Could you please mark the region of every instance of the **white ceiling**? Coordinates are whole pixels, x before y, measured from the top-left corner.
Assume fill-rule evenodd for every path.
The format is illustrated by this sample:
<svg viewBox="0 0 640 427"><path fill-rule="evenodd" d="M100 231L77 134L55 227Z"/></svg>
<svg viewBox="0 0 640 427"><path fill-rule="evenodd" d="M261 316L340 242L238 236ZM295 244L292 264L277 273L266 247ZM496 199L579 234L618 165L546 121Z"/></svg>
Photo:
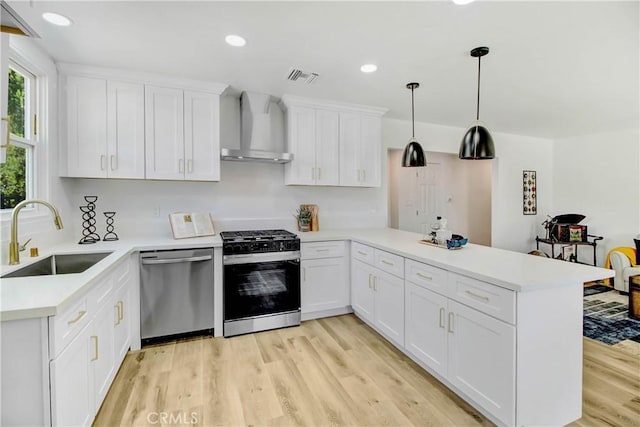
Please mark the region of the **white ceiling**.
<svg viewBox="0 0 640 427"><path fill-rule="evenodd" d="M410 119L410 93L404 85L415 80L422 85L416 92L416 120L465 128L475 117L477 61L468 55L471 48L488 45L492 52L482 59L481 118L493 131L552 138L639 127L639 1L583 1L482 1L459 7L446 0L420 2L209 2L205 1L141 2L39 2L34 7L65 14L75 22L70 28L45 25L40 42L55 60L160 73L227 83L237 90L256 90L280 96L285 93L390 108L387 117ZM319 73L320 77L312 86L285 80L291 66ZM245 36L248 45L236 49L224 43L224 36L231 33ZM362 63L377 63L378 72L366 75L358 71Z"/></svg>

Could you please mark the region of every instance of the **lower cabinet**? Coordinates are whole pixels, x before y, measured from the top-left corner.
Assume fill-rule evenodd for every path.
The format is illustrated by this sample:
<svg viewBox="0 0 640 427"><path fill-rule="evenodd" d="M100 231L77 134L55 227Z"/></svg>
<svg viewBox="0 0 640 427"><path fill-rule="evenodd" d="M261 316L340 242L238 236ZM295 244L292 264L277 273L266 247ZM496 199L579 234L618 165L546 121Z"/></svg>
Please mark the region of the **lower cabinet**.
<svg viewBox="0 0 640 427"><path fill-rule="evenodd" d="M377 330L402 349L404 345L404 280L358 260L352 258L352 306L356 314L376 327Z"/></svg>
<svg viewBox="0 0 640 427"><path fill-rule="evenodd" d="M345 256L346 241L320 241L318 242L304 242L301 246L301 308L302 320L305 320L350 312L349 305L349 273L348 260Z"/></svg>
<svg viewBox="0 0 640 427"><path fill-rule="evenodd" d="M80 310L79 315L64 323L72 325L87 317L88 323L64 348L53 354L50 363L51 411L51 425L56 426L87 426L91 424L103 401L111 385L117 371L130 345L131 326L129 319L132 281L129 273L130 263L126 260L118 265L108 276L101 280L85 298L85 303L80 305L86 310ZM58 325L61 323L56 315L49 323Z"/></svg>
<svg viewBox="0 0 640 427"><path fill-rule="evenodd" d="M418 285L406 281L405 318L406 331L405 344L405 351L412 357L434 372L447 380L460 391L472 399L504 423L512 426L515 422L515 346L516 334L515 327Z"/></svg>

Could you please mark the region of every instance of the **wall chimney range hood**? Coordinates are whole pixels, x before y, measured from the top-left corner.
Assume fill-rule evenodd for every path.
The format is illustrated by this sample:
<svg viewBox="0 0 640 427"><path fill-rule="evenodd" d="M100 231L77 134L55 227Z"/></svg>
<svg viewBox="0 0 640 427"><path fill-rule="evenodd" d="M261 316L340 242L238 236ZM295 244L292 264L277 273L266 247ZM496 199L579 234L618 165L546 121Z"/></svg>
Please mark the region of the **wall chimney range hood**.
<svg viewBox="0 0 640 427"><path fill-rule="evenodd" d="M293 154L284 152L284 141L283 132L284 124L281 111L272 111L278 108L271 95L246 91L241 93L240 100L241 120L241 130L240 149L221 148L221 160L262 162L275 163L286 163L293 160Z"/></svg>

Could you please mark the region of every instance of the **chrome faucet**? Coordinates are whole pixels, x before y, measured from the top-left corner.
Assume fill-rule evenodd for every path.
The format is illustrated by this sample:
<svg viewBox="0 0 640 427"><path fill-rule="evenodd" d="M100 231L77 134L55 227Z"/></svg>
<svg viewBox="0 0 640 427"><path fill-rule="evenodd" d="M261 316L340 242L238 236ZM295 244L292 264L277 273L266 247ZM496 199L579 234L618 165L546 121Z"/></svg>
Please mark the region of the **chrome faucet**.
<svg viewBox="0 0 640 427"><path fill-rule="evenodd" d="M19 258L20 246L18 242L18 222L17 218L20 210L27 205L36 203L44 205L50 209L54 216L54 224L58 230L63 228L62 220L57 209L51 204L45 201L39 200L24 200L16 205L12 211L11 232L11 240L9 246L9 265L14 265L19 264Z"/></svg>

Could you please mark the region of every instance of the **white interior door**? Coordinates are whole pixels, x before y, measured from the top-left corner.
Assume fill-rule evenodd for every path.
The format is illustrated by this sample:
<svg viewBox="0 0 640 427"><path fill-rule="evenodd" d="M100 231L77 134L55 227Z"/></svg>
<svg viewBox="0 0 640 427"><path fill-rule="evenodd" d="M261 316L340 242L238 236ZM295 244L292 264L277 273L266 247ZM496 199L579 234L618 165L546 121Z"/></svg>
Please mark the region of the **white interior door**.
<svg viewBox="0 0 640 427"><path fill-rule="evenodd" d="M398 227L402 230L423 233L423 223L427 227L436 220L437 216L443 216L444 198L441 177L441 164L429 163L425 168L399 168L399 190L398 199L399 203L398 218Z"/></svg>

